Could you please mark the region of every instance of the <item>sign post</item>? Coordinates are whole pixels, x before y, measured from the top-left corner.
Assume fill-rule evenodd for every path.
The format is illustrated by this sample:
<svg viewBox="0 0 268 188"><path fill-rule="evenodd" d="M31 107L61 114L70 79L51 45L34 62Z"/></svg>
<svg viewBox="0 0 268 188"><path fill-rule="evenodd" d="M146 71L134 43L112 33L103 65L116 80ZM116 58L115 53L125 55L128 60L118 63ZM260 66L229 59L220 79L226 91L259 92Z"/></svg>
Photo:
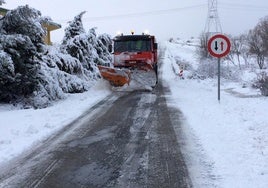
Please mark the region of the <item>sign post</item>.
<svg viewBox="0 0 268 188"><path fill-rule="evenodd" d="M218 58L218 101L220 101L220 58Z"/></svg>
<svg viewBox="0 0 268 188"><path fill-rule="evenodd" d="M230 52L231 44L230 40L224 35L220 34L216 34L209 39L208 44L208 50L211 56L218 58L218 101L220 101L220 58L226 56Z"/></svg>

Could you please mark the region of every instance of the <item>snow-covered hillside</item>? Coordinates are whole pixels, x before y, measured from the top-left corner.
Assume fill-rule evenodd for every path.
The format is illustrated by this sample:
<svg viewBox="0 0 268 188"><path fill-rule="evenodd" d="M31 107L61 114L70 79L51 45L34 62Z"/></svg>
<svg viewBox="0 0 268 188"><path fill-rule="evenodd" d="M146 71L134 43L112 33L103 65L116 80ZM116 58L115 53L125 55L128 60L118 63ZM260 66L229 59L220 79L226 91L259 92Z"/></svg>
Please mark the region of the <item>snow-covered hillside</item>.
<svg viewBox="0 0 268 188"><path fill-rule="evenodd" d="M162 57L161 60L163 64L161 72L164 83L169 85L171 90L171 95L167 95L170 106L177 108L182 112L184 118L183 131L184 139L183 146L183 150L194 186L198 188L220 187L224 188L237 187L249 188L256 187L261 188L268 187L268 115L267 117L268 98L261 96L259 90L250 88L245 82L252 80L255 75L252 73L242 74L241 82L223 80L221 87L221 102L217 101L217 79L187 79L198 67L198 63L195 57L195 47L182 44L177 44L165 42L160 45ZM111 93L109 87L106 82L100 81L86 93L78 94L69 94L67 98L58 102L52 106L45 109L34 110L32 109L19 109L10 105L0 105L0 166L8 160L16 156L36 143L38 143L61 128L69 123L97 102ZM185 63L191 68L184 70L184 75L185 79L180 79L177 73L177 62ZM182 130L178 127L174 127L177 132Z"/></svg>

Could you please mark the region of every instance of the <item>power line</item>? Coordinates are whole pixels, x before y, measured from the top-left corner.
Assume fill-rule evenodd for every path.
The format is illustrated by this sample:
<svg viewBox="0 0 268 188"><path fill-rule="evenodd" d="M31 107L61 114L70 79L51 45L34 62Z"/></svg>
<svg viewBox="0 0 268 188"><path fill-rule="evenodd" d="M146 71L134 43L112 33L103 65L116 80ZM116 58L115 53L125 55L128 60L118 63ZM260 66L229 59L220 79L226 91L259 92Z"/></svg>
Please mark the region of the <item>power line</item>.
<svg viewBox="0 0 268 188"><path fill-rule="evenodd" d="M247 11L251 10L249 11L268 11L268 7L262 6L258 6L250 4L244 4L228 3L219 3L219 5L221 8L228 9L233 9L238 10L238 9L240 10Z"/></svg>
<svg viewBox="0 0 268 188"><path fill-rule="evenodd" d="M82 20L86 21L100 21L105 20L118 19L134 17L146 16L155 15L166 14L174 12L183 11L191 9L199 8L201 7L208 6L205 4L198 4L200 5L186 6L188 7L175 8L169 9L155 10L151 11L139 12L124 14L120 14L105 16L91 17L87 17ZM55 20L58 22L67 22L71 20L69 20Z"/></svg>

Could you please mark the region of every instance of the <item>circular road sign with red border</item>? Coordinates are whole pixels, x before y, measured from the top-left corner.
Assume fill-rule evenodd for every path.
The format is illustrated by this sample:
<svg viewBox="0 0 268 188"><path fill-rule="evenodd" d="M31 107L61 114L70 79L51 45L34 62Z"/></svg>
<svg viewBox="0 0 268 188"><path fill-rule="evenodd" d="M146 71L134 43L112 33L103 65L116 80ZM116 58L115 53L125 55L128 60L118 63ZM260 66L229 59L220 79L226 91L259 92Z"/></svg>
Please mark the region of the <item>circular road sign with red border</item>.
<svg viewBox="0 0 268 188"><path fill-rule="evenodd" d="M220 58L226 56L230 51L231 46L231 42L230 42L229 38L224 35L220 34L218 34L211 37L208 42L208 50L211 55L215 57Z"/></svg>

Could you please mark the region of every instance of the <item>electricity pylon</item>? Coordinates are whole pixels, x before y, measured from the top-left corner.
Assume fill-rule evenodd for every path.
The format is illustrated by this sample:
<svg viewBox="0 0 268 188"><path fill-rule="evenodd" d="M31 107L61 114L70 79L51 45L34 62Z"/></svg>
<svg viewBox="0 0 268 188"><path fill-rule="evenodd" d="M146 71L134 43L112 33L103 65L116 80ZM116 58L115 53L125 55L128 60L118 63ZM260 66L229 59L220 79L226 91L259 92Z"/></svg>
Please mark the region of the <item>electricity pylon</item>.
<svg viewBox="0 0 268 188"><path fill-rule="evenodd" d="M222 30L219 17L218 15L217 6L217 0L208 0L208 15L206 23L204 32L210 36L216 33L222 33Z"/></svg>

